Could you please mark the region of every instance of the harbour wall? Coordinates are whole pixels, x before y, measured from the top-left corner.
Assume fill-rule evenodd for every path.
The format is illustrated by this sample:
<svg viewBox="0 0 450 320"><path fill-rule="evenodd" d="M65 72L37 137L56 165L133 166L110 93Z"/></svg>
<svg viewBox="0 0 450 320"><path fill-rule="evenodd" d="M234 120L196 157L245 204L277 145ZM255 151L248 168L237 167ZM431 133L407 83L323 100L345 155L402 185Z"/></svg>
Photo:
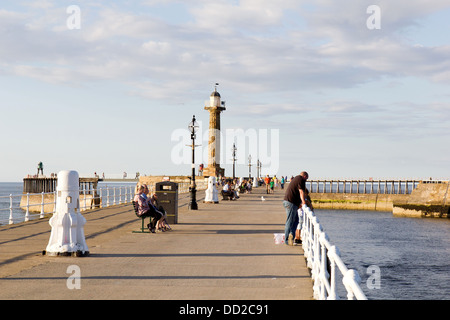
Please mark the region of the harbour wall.
<svg viewBox="0 0 450 320"><path fill-rule="evenodd" d="M393 205L394 201L405 201L409 195L401 194L355 194L333 193L310 193L314 208L321 209L351 210L361 210L384 211L393 212Z"/></svg>
<svg viewBox="0 0 450 320"><path fill-rule="evenodd" d="M450 217L449 212L450 214L449 188L450 184L449 181L441 181L436 183L424 182L418 185L418 187L405 199L399 199L393 202L393 214L398 216L417 217L448 218Z"/></svg>

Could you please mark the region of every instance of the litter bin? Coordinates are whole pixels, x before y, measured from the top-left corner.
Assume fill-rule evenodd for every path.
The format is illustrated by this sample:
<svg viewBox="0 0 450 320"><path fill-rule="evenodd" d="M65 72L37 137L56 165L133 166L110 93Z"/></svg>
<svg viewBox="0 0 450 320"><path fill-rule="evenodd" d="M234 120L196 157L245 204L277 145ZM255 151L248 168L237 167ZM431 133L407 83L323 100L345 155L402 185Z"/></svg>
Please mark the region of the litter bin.
<svg viewBox="0 0 450 320"><path fill-rule="evenodd" d="M170 224L178 224L178 184L174 182L165 181L161 182L155 184L155 192L158 198L158 204L163 207L167 214L167 222Z"/></svg>

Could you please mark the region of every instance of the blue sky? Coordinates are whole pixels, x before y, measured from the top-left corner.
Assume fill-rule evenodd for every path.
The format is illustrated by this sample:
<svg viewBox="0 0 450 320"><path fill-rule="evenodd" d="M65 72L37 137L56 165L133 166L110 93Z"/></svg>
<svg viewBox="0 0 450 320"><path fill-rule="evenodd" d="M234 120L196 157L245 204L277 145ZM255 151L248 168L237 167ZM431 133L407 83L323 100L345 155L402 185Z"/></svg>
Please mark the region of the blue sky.
<svg viewBox="0 0 450 320"><path fill-rule="evenodd" d="M20 181L26 174L35 174L38 161L43 161L45 173L69 169L77 170L81 175L135 173L158 175L189 174L189 156L187 127L193 115L201 122L202 129L198 136L197 163L206 162L208 112L203 108L216 83L227 108L222 115L222 131L255 133L256 137L238 145L238 175L248 175L247 157L264 159L262 174L294 175L306 169L312 178L450 178L450 3L446 0L384 1L280 0L204 1L151 0L143 1L22 1L3 1L0 5L0 151L0 181ZM380 29L368 30L366 22L370 15L366 11L371 4L380 7ZM67 21L72 15L66 11L71 4L80 8L79 29L68 29ZM227 174L231 174L231 152L228 139L223 139L222 158Z"/></svg>

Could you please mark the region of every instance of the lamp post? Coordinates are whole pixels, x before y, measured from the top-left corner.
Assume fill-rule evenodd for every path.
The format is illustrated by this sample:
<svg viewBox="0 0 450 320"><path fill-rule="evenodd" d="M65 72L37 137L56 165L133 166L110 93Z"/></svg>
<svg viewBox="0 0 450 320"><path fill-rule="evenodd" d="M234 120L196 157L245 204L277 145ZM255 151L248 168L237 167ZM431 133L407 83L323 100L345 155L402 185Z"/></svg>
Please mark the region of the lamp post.
<svg viewBox="0 0 450 320"><path fill-rule="evenodd" d="M258 180L261 176L261 169L262 165L261 160L260 162L258 158L257 163L257 170Z"/></svg>
<svg viewBox="0 0 450 320"><path fill-rule="evenodd" d="M236 158L236 153L237 149L235 145L235 143L233 143L232 153L233 159L232 158L233 162L233 181L235 178L235 163L237 159Z"/></svg>
<svg viewBox="0 0 450 320"><path fill-rule="evenodd" d="M252 158L250 154L248 157L248 162L249 160L248 164L249 170L249 179L251 179L251 165L252 167L251 160Z"/></svg>
<svg viewBox="0 0 450 320"><path fill-rule="evenodd" d="M196 133L199 127L196 121L195 116L194 114L192 119L193 120L189 123L188 128L191 134L192 143L191 148L192 146L192 174L190 190L191 197L190 201L189 206L188 206L190 210L197 210L198 208L196 200L196 194L195 173L195 143Z"/></svg>

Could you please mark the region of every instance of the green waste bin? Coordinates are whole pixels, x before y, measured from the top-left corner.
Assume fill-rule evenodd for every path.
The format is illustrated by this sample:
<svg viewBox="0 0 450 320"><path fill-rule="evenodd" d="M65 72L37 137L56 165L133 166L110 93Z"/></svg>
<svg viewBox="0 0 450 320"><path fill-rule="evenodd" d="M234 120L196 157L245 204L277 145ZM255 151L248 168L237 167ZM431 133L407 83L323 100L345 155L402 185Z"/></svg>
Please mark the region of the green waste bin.
<svg viewBox="0 0 450 320"><path fill-rule="evenodd" d="M156 183L155 188L155 192L158 198L158 204L163 207L166 212L167 216L167 223L172 224L178 224L178 184L174 182L165 181L163 182Z"/></svg>

